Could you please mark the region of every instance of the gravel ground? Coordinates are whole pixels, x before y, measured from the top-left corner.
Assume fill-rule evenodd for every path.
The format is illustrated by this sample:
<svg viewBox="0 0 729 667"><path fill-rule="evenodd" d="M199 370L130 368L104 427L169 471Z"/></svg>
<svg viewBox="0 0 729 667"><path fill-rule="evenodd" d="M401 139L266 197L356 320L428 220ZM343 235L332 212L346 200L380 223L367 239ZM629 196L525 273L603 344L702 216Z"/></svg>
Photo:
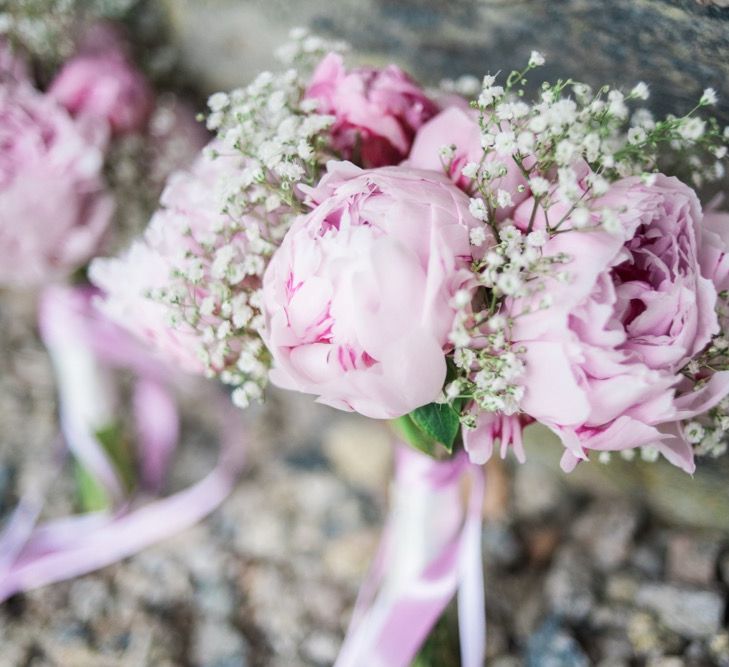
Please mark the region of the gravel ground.
<svg viewBox="0 0 729 667"><path fill-rule="evenodd" d="M356 590L375 547L385 507L390 466L387 436L378 426L315 406L306 398L276 394L259 418L246 472L231 497L207 521L128 560L88 576L21 595L0 606L0 667L55 665L65 667L196 665L208 667L325 665L332 664ZM490 664L499 666L618 665L729 665L729 635L725 626L729 579L729 535L666 525L641 507L621 499L567 491L552 472L536 463L512 469L491 469L484 534ZM33 331L30 300L3 295L0 301L0 421L0 508L6 514L25 485L43 483L54 468L52 453L56 436L54 396L48 361ZM214 459L215 449L203 419L188 419L171 484L174 488L200 476ZM454 666L452 620L442 624L421 665ZM64 476L49 486L49 505L56 514L73 509L73 490Z"/></svg>

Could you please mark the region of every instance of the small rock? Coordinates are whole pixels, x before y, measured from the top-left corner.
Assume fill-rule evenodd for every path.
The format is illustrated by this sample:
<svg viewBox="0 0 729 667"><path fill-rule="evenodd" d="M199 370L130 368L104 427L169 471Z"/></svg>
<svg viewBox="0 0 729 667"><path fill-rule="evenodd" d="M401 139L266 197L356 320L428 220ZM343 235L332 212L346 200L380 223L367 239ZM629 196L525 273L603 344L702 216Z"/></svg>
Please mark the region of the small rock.
<svg viewBox="0 0 729 667"><path fill-rule="evenodd" d="M216 621L204 620L197 625L193 639L192 654L194 664L200 667L246 667L247 661L248 648L244 639L234 628L224 621Z"/></svg>
<svg viewBox="0 0 729 667"><path fill-rule="evenodd" d="M613 570L627 560L635 534L639 525L640 517L633 503L620 500L606 500L596 502L589 510L580 517L574 527L574 534L577 539L585 544L599 569L606 571Z"/></svg>
<svg viewBox="0 0 729 667"><path fill-rule="evenodd" d="M629 575L623 574L616 574L611 576L606 580L605 589L605 593L610 600L621 602L632 602L636 594L638 588L638 584L634 578Z"/></svg>
<svg viewBox="0 0 729 667"><path fill-rule="evenodd" d="M662 577L664 568L663 559L656 544L651 543L649 544L641 544L634 548L630 555L630 564L638 570L644 575L652 579L658 579Z"/></svg>
<svg viewBox="0 0 729 667"><path fill-rule="evenodd" d="M377 531L366 529L346 534L331 540L325 546L323 557L324 564L328 572L336 578L356 584L360 582L366 574L376 550L380 537Z"/></svg>
<svg viewBox="0 0 729 667"><path fill-rule="evenodd" d="M599 667L627 667L633 655L632 647L624 632L609 632L601 634L595 638L595 645L598 650L598 654L602 657Z"/></svg>
<svg viewBox="0 0 729 667"><path fill-rule="evenodd" d="M332 665L335 661L339 650L340 640L333 635L318 632L309 636L302 644L301 651L304 657L318 664L325 665Z"/></svg>
<svg viewBox="0 0 729 667"><path fill-rule="evenodd" d="M523 546L514 531L507 525L502 522L489 522L483 528L483 551L485 559L491 565L503 568L513 567L523 556Z"/></svg>
<svg viewBox="0 0 729 667"><path fill-rule="evenodd" d="M683 642L678 635L663 628L651 614L644 612L636 612L628 619L627 634L636 655L640 657L663 654L667 651L679 647Z"/></svg>
<svg viewBox="0 0 729 667"><path fill-rule="evenodd" d="M548 619L529 640L526 649L526 667L587 667L589 663L588 658L574 638L553 619Z"/></svg>
<svg viewBox="0 0 729 667"><path fill-rule="evenodd" d="M715 662L724 667L729 666L729 632L723 631L712 637L708 642L708 649Z"/></svg>
<svg viewBox="0 0 729 667"><path fill-rule="evenodd" d="M547 563L551 558L559 544L560 538L560 531L555 527L546 525L537 527L529 531L525 538L528 555L531 565L538 566Z"/></svg>
<svg viewBox="0 0 729 667"><path fill-rule="evenodd" d="M83 622L88 622L94 620L103 615L111 604L110 593L106 584L103 580L93 577L86 577L73 582L69 592L69 604L77 619Z"/></svg>
<svg viewBox="0 0 729 667"><path fill-rule="evenodd" d="M551 608L555 613L572 621L578 621L584 619L590 611L594 603L594 597L592 589L593 576L590 567L590 563L584 554L572 545L567 545L558 551L545 585L546 593Z"/></svg>
<svg viewBox="0 0 729 667"><path fill-rule="evenodd" d="M386 488L392 465L392 440L386 429L376 422L365 420L353 419L336 422L327 432L323 444L324 453L336 471L351 484L375 493L380 493Z"/></svg>
<svg viewBox="0 0 729 667"><path fill-rule="evenodd" d="M636 603L655 612L663 623L673 631L690 638L708 637L721 629L725 604L723 598L717 591L688 589L668 584L645 583L640 586L636 595Z"/></svg>
<svg viewBox="0 0 729 667"><path fill-rule="evenodd" d="M654 658L648 660L646 667L685 667L686 663L682 658L675 656L662 656Z"/></svg>
<svg viewBox="0 0 729 667"><path fill-rule="evenodd" d="M674 581L705 585L711 584L715 578L717 561L721 545L716 539L687 534L674 534L669 537L667 552L667 576Z"/></svg>
<svg viewBox="0 0 729 667"><path fill-rule="evenodd" d="M521 667L523 662L516 657L508 655L503 655L495 658L490 662L491 667Z"/></svg>
<svg viewBox="0 0 729 667"><path fill-rule="evenodd" d="M629 608L618 604L597 605L590 613L589 618L591 626L595 629L617 629L624 630L627 622Z"/></svg>
<svg viewBox="0 0 729 667"><path fill-rule="evenodd" d="M527 462L516 469L514 484L514 502L517 515L521 518L539 518L554 512L560 504L564 496L558 479L553 472L541 466Z"/></svg>

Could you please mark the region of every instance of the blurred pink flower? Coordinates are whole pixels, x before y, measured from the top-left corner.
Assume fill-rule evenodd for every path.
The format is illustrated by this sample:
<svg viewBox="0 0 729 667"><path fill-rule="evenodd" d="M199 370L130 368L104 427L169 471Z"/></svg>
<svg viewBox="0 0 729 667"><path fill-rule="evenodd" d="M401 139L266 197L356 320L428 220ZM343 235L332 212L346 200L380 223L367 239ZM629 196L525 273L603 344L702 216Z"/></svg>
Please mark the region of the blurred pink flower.
<svg viewBox="0 0 729 667"><path fill-rule="evenodd" d="M29 71L26 63L23 58L19 56L7 41L0 37L0 85L9 80L19 82L29 80Z"/></svg>
<svg viewBox="0 0 729 667"><path fill-rule="evenodd" d="M398 164L408 154L415 131L438 111L436 104L426 96L425 92L399 68L393 65L380 69L362 67L346 71L341 56L332 53L326 56L317 67L306 92L306 98L319 100L319 113L334 115L336 120L331 130L334 148L346 159L353 159L367 168Z"/></svg>
<svg viewBox="0 0 729 667"><path fill-rule="evenodd" d="M562 465L569 470L591 450L617 450L653 445L672 462L690 473L694 468L692 448L684 438L679 422L706 410L729 392L729 373L717 373L699 392L691 392L680 371L720 331L715 310L717 291L709 276L703 274L699 259L704 253L701 207L693 190L676 179L658 175L654 185L648 186L635 177L615 183L600 204L618 212L622 233L611 234L604 231L558 233L544 246L545 255L567 254L568 283L548 276L545 290L552 302L544 309L527 299L513 299L508 306L509 315L516 316L513 333L515 344L525 348L524 396L521 406L525 413L548 426L561 438L566 448ZM525 227L533 207L529 199L514 213L517 226Z"/></svg>
<svg viewBox="0 0 729 667"><path fill-rule="evenodd" d="M97 250L111 219L114 204L105 189L102 173L106 135L105 129L95 122L85 119L75 120L49 96L41 94L28 83L0 83L0 256L0 283L18 286L36 285L71 272L88 260Z"/></svg>
<svg viewBox="0 0 729 667"><path fill-rule="evenodd" d="M90 265L90 278L106 295L99 305L103 312L111 319L131 331L150 345L165 359L190 372L203 373L205 368L200 356L200 332L183 321L172 325L168 306L152 295L156 290L174 288L173 274L185 253L198 247L197 240L212 234L227 222L218 197L220 181L228 174L234 174L241 168L239 158L219 156L213 159L205 150L189 170L175 172L169 179L161 198L161 207L153 216L143 237L135 241L123 255L117 258L98 258ZM238 234L236 243L245 243L243 235ZM200 299L204 297L201 286Z"/></svg>
<svg viewBox="0 0 729 667"><path fill-rule="evenodd" d="M476 112L456 106L452 106L443 110L421 127L417 132L409 155L404 165L420 169L429 169L440 172L446 172L455 183L463 190L469 192L473 181L462 173L464 168L468 163L480 164L482 159L481 133ZM515 207L529 195L528 189L519 192L519 185L526 185L526 181L515 162L510 158L500 158L493 152L489 152L483 165L494 167L496 162L502 163L505 170L505 175L490 182L493 190L502 189L510 194L513 204L497 210L497 217L499 221L511 216ZM445 148L452 148L453 152L452 157L444 158L441 150Z"/></svg>
<svg viewBox="0 0 729 667"><path fill-rule="evenodd" d="M316 208L296 221L273 257L264 276L265 342L275 357L271 380L280 387L318 395L319 402L375 418L394 418L437 399L447 374L444 354L455 313L452 297L468 278L467 265L471 258L468 230L479 223L468 213L469 199L440 173L396 167L362 170L349 163L330 163L328 175L308 195Z"/></svg>
<svg viewBox="0 0 729 667"><path fill-rule="evenodd" d="M49 92L74 115L85 115L105 120L116 134L140 131L144 129L154 104L154 94L142 72L135 67L124 52L121 41L113 30L109 33L109 29L94 37L89 37L87 47L65 63L52 82ZM101 47L102 36L108 32L106 47ZM97 32L102 32L101 26Z"/></svg>

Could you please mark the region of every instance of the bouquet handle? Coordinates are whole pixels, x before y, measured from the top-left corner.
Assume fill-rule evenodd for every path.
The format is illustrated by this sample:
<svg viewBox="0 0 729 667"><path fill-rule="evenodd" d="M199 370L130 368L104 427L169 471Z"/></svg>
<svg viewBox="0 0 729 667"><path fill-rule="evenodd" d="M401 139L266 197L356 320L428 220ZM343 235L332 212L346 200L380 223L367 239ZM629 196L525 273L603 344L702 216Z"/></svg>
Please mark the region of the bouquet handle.
<svg viewBox="0 0 729 667"><path fill-rule="evenodd" d="M335 667L408 667L453 596L457 593L462 664L466 667L480 667L484 662L486 628L481 550L481 522L485 480L482 467L471 465L463 452L449 461L437 461L400 443L395 452L396 460L391 507L375 558L367 577L360 590L347 634ZM462 493L465 480L469 481L467 501Z"/></svg>

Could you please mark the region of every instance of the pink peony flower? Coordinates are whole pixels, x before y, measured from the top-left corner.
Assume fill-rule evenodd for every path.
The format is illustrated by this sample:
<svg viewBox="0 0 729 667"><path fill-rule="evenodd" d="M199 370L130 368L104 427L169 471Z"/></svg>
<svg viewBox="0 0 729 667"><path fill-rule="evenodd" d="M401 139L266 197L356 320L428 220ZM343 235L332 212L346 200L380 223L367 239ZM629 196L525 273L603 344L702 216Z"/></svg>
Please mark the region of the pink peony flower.
<svg viewBox="0 0 729 667"><path fill-rule="evenodd" d="M444 352L455 313L451 298L469 276L465 268L471 257L468 230L479 223L468 212L469 199L443 176L426 171L394 167L363 171L349 163L332 163L318 187L308 193L315 209L297 220L274 255L263 278L263 296L266 327L263 337L275 360L271 380L281 387L318 395L319 402L375 418L394 418L437 399L447 374Z"/></svg>
<svg viewBox="0 0 729 667"><path fill-rule="evenodd" d="M615 184L604 198L603 205L618 209L624 235L600 231L560 233L545 245L544 254L566 253L571 260L564 266L569 275L569 284L548 277L545 291L553 300L549 308L526 311L529 299L515 299L507 306L511 316L515 315L514 340L525 348L522 410L557 433L566 447L562 466L569 470L591 450L617 450L653 445L671 462L690 472L694 469L692 448L684 439L679 422L704 411L729 392L729 373L719 373L699 392L691 392L680 371L695 354L699 353L719 330L715 308L717 293L714 283L702 271L700 257L705 256L701 208L694 192L676 179L659 175L653 186L644 185L638 178L628 178ZM525 228L534 203L528 200L514 213L517 224Z"/></svg>
<svg viewBox="0 0 729 667"><path fill-rule="evenodd" d="M357 68L347 72L340 55L330 53L318 64L306 92L306 98L319 100L319 113L335 115L336 120L331 130L334 148L346 159L354 159L367 168L398 164L408 154L415 131L437 112L437 106L401 69L393 65L380 70L372 68Z"/></svg>
<svg viewBox="0 0 729 667"><path fill-rule="evenodd" d="M703 241L700 251L700 258L703 275L711 279L719 293L729 289L729 213L712 211L705 214L703 221Z"/></svg>
<svg viewBox="0 0 729 667"><path fill-rule="evenodd" d="M106 135L103 127L83 119L75 120L51 98L38 92L28 82L16 83L0 83L0 253L0 283L17 286L36 285L72 272L96 253L114 210L112 199L105 191L102 172Z"/></svg>
<svg viewBox="0 0 729 667"><path fill-rule="evenodd" d="M90 279L107 295L98 305L111 320L122 325L152 346L160 356L189 372L204 373L205 366L200 356L200 331L182 322L173 325L170 321L170 311L165 303L153 296L157 290L171 288L173 272L180 267L180 259L187 251L199 248L199 242L224 226L227 221L218 196L220 181L240 170L239 158L219 156L213 159L205 150L189 171L178 171L171 176L161 198L161 208L154 214L143 237L133 243L122 257L97 259L90 266ZM198 296L201 300L206 295L201 292ZM239 234L238 244L244 244Z"/></svg>
<svg viewBox="0 0 729 667"><path fill-rule="evenodd" d="M417 131L410 154L404 164L413 168L426 169L442 172L446 171L452 180L462 189L467 192L471 191L472 179L463 175L462 170L469 162L480 163L483 155L483 149L481 145L481 133L476 112L453 106L445 109L426 123ZM502 220L511 216L515 207L529 195L528 190L519 193L518 187L527 183L515 162L511 159L499 158L492 151L485 160L485 166L494 166L496 162L501 162L506 169L506 173L503 177L495 179L491 182L494 189L503 189L511 195L513 205L498 209L498 219ZM454 147L454 154L450 160L444 160L440 151L445 147Z"/></svg>
<svg viewBox="0 0 729 667"><path fill-rule="evenodd" d="M105 120L116 134L140 131L144 129L153 107L153 93L144 76L127 58L117 41L111 40L106 49L101 50L95 41L93 48L83 51L65 63L51 84L49 92L74 115L85 115Z"/></svg>

